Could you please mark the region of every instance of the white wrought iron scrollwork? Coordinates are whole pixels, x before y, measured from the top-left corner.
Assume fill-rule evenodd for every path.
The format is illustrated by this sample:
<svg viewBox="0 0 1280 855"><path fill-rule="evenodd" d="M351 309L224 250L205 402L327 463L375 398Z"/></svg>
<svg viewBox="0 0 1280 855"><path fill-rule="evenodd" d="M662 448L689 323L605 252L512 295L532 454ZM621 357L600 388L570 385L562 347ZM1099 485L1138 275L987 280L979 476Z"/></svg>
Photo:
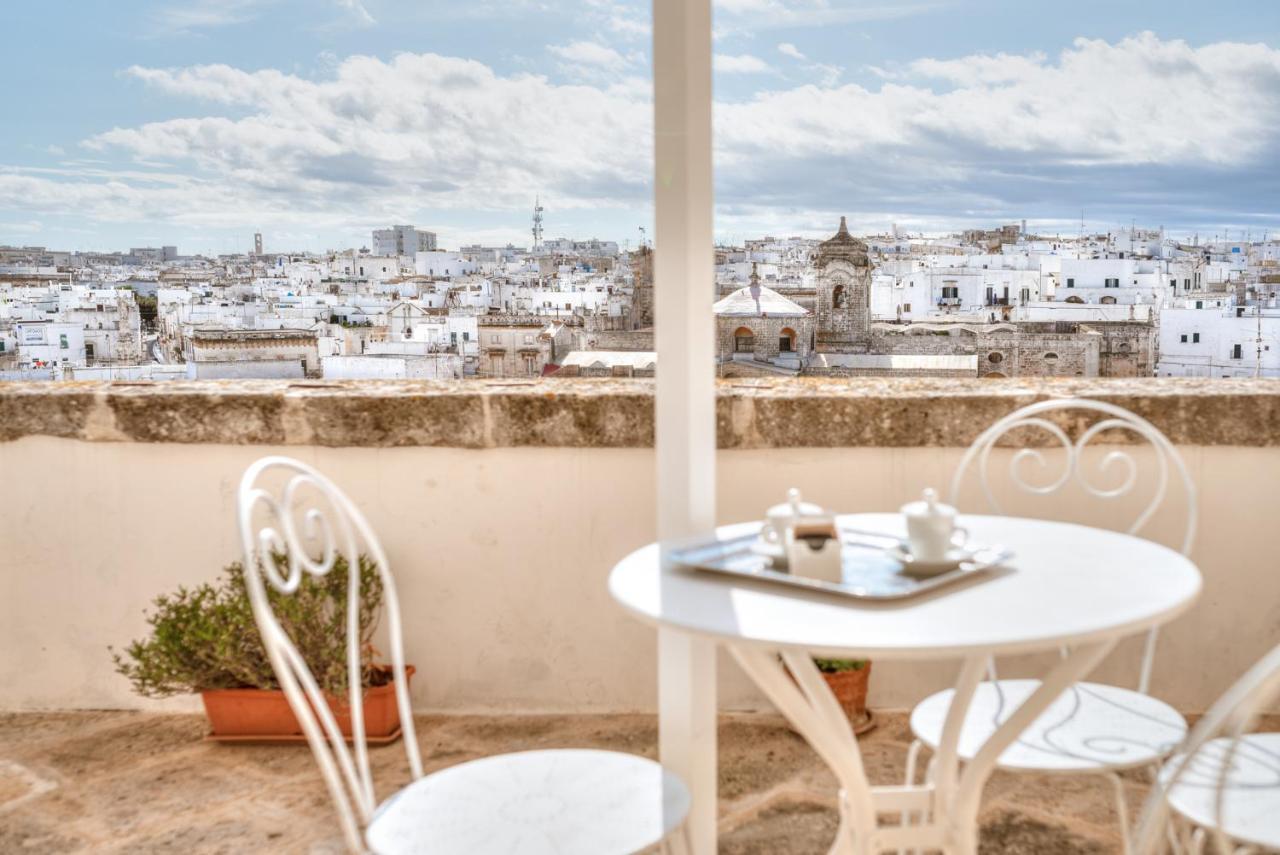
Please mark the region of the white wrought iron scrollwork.
<svg viewBox="0 0 1280 855"><path fill-rule="evenodd" d="M1273 851L1280 846L1280 822L1274 821L1269 825L1271 839L1237 841L1230 833L1234 821L1242 809L1252 816L1280 817L1280 756L1274 734L1248 735L1260 716L1280 697L1280 645L1263 657L1217 700L1191 731L1178 753L1168 762L1155 781L1143 811L1133 850L1140 855L1166 851L1199 853L1210 850L1205 845L1211 841L1218 853ZM1254 802L1250 805L1232 801L1242 795Z"/></svg>
<svg viewBox="0 0 1280 855"><path fill-rule="evenodd" d="M1039 402L1019 409L986 428L967 450L953 476L950 492L951 503L959 505L962 488L971 475L975 475L990 511L1001 515L1005 512L992 487L992 452L1007 435L1018 430L1040 430L1051 438L1050 448L1062 451L1061 469L1055 469L1042 449L1023 447L1013 453L1008 464L1008 481L1024 494L1043 496L1053 494L1073 483L1090 496L1106 501L1119 499L1133 494L1139 483L1139 465L1132 452L1119 448L1109 449L1092 470L1084 462L1085 452L1098 437L1109 431L1125 431L1138 437L1154 450L1155 468L1151 497L1125 532L1139 535L1167 499L1171 477L1176 475L1184 494L1186 509L1181 551L1188 556L1194 543L1197 519L1197 493L1181 455L1163 433L1148 421L1119 406L1096 400L1069 398ZM1101 415L1072 441L1065 430L1048 415L1066 410ZM1158 630L1152 629L1148 634L1138 681L1139 692L1148 692ZM1096 479L1118 471L1115 486L1104 486Z"/></svg>
<svg viewBox="0 0 1280 855"><path fill-rule="evenodd" d="M1196 490L1178 451L1153 424L1118 406L1088 399L1061 399L1031 404L997 421L973 442L958 466L951 484L951 501L957 503L964 483L973 469L989 508L996 513L1005 513L992 488L992 450L1009 434L1020 429L1044 431L1063 454L1060 471L1054 469L1040 448L1021 448L1010 457L1007 479L1024 494L1052 495L1073 482L1091 496L1109 501L1130 495L1139 484L1139 465L1129 450L1110 449L1092 471L1084 464L1084 452L1096 438L1109 431L1126 431L1143 439L1154 450L1155 472L1152 495L1126 533L1139 534L1166 499L1172 471L1177 474L1187 495L1186 525L1181 550L1184 555L1190 553L1196 528ZM1062 427L1044 415L1062 411L1094 412L1105 416L1085 429L1073 443ZM1116 486L1103 486L1095 479L1118 469L1121 476ZM1039 472L1027 472L1029 463L1036 466Z"/></svg>
<svg viewBox="0 0 1280 855"><path fill-rule="evenodd" d="M376 804L368 755L363 709L363 671L360 625L361 554L373 562L381 582L393 672L393 682L404 742L413 780L423 777L422 764L411 715L401 628L401 616L393 578L382 546L360 511L335 484L312 467L291 458L274 456L259 460L246 470L239 489L238 514L247 589L255 618L277 678L307 738L337 808L347 842L354 852L365 850L361 829L371 821ZM348 567L346 642L352 745L349 749L324 694L272 610L266 586L286 596L296 592L305 573L321 577L332 571L341 555ZM277 494L256 484L278 472L287 478Z"/></svg>

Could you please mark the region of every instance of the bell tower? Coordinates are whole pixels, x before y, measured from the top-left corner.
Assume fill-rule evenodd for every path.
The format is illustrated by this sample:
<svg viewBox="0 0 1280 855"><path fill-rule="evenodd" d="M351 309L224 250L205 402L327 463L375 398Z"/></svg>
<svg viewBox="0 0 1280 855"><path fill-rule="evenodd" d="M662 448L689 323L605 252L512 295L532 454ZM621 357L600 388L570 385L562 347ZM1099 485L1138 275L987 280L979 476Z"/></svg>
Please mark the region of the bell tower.
<svg viewBox="0 0 1280 855"><path fill-rule="evenodd" d="M860 352L870 345L870 297L871 273L867 244L848 233L846 218L842 216L837 234L819 245L815 262L818 274L817 289L817 341L836 351Z"/></svg>

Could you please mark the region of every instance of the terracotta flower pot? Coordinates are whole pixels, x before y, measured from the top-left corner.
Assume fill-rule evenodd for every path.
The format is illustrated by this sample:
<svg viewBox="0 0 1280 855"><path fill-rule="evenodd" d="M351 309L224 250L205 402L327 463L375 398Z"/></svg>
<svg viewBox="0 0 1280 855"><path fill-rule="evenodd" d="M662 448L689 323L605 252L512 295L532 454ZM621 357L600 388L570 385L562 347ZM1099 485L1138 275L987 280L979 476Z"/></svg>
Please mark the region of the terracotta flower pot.
<svg viewBox="0 0 1280 855"><path fill-rule="evenodd" d="M302 741L306 738L282 690L223 689L201 692L201 698L212 729L207 738L216 741ZM399 737L400 721L393 681L383 685L368 689L364 694L363 707L366 735L368 742L390 742ZM329 696L328 703L343 734L351 737L351 715L345 699ZM416 668L406 665L406 679L410 680Z"/></svg>
<svg viewBox="0 0 1280 855"><path fill-rule="evenodd" d="M874 727L874 720L867 706L867 696L871 666L869 661L862 668L821 674L852 724L856 733L862 733Z"/></svg>

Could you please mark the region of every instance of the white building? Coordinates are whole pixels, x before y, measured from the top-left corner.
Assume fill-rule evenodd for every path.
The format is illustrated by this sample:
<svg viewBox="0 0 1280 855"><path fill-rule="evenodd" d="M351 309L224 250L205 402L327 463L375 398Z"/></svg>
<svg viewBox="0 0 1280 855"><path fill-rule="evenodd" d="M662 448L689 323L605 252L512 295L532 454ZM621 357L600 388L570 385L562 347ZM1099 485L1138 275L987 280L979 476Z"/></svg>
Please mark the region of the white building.
<svg viewBox="0 0 1280 855"><path fill-rule="evenodd" d="M474 261L457 252L436 251L420 251L414 254L414 267L417 275L438 278L450 278L471 274L477 272L478 266Z"/></svg>
<svg viewBox="0 0 1280 855"><path fill-rule="evenodd" d="M372 234L372 251L374 255L395 257L404 256L413 257L419 252L433 252L437 246L437 235L432 232L419 230L410 225L398 225L387 229L375 230Z"/></svg>
<svg viewBox="0 0 1280 855"><path fill-rule="evenodd" d="M1260 305L1235 306L1233 300L1219 295L1208 299L1179 301L1179 306L1163 308L1160 320L1160 355L1155 374L1162 377L1280 377L1280 309L1272 299Z"/></svg>
<svg viewBox="0 0 1280 855"><path fill-rule="evenodd" d="M20 368L45 368L53 366L70 367L83 367L87 365L84 329L80 323L48 321L22 321L15 324L18 353L18 364Z"/></svg>
<svg viewBox="0 0 1280 855"><path fill-rule="evenodd" d="M463 360L458 354L448 353L419 354L367 353L362 355L332 356L322 358L322 376L327 379L461 379L463 375Z"/></svg>

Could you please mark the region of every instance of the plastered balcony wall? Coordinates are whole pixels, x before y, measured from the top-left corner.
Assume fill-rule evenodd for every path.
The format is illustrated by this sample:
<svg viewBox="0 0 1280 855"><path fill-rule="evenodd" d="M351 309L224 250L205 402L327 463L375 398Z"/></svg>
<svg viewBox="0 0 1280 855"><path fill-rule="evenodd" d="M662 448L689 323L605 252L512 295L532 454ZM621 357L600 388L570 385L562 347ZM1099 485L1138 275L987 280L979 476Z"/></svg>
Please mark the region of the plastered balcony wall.
<svg viewBox="0 0 1280 855"><path fill-rule="evenodd" d="M234 515L237 483L247 464L267 453L291 454L324 470L351 494L383 538L401 589L417 707L437 711L615 711L653 709L656 679L654 632L625 615L608 597L604 583L613 562L655 536L651 382L578 380L449 384L10 384L0 387L0 467L6 503L0 517L0 709L192 707L192 698L159 703L134 697L111 666L107 645L122 646L145 632L143 612L156 594L211 579L238 554ZM929 485L946 486L965 445L985 426L1020 405L1050 396L1077 394L1113 401L1150 419L1178 445L1200 489L1200 527L1193 556L1207 577L1201 601L1162 636L1153 690L1184 710L1201 710L1253 660L1280 640L1280 572L1275 555L1276 484L1280 483L1280 383L1228 381L955 382L725 381L719 390L719 517L724 522L753 518L795 485L816 501L846 512L894 509ZM903 709L953 679L957 663L899 666L886 662L874 668L872 704ZM1010 506L1009 510L1123 528L1144 496L1140 489L1115 508L1068 493L1043 506ZM767 704L726 659L720 674L725 708L757 708ZM1176 490L1147 534L1176 545L1186 501ZM1136 681L1137 641L1120 648L1098 673L1105 680ZM1118 447L1151 468L1142 447L1104 446L1085 461L1094 466ZM1010 662L1005 673L1034 672L1038 662ZM996 451L993 467L1008 467L1013 448ZM962 510L981 510L976 491L963 496ZM1046 466L1062 462L1061 452L1045 447Z"/></svg>

